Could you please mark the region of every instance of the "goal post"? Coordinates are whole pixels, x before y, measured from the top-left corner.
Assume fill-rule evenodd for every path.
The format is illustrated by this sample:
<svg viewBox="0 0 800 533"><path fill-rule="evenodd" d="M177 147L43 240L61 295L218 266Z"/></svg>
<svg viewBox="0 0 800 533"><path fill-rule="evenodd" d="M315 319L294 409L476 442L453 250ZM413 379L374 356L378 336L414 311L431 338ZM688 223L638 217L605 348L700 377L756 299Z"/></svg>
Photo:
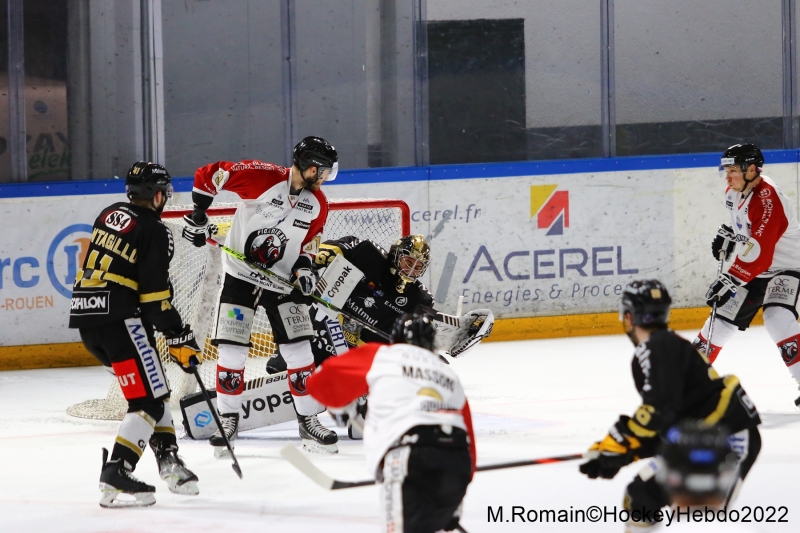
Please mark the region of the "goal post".
<svg viewBox="0 0 800 533"><path fill-rule="evenodd" d="M217 350L210 342L215 322L218 296L222 286L221 250L213 246L196 247L181 237L184 215L191 213L193 206L178 205L167 207L162 214L162 220L172 231L175 250L170 266L170 277L173 287L173 304L180 313L184 323L190 324L203 351L203 363L199 368L199 375L207 387L215 387ZM410 209L404 201L392 199L329 199L329 215L323 231L323 241L354 235L363 240L369 239L387 249L400 237L410 234ZM247 382L267 375L266 362L276 351L269 323L263 309L259 308L255 315L251 337L252 346L249 351L245 369L245 377ZM128 406L114 378L106 398L81 402L68 408L67 413L76 417L97 419L120 420L124 415ZM164 336L156 332L156 343L171 388L170 407L179 409L179 399L196 391L197 385L194 377L184 372L169 359ZM216 204L206 211L210 222L218 226L219 232L216 238L223 244L238 204Z"/></svg>

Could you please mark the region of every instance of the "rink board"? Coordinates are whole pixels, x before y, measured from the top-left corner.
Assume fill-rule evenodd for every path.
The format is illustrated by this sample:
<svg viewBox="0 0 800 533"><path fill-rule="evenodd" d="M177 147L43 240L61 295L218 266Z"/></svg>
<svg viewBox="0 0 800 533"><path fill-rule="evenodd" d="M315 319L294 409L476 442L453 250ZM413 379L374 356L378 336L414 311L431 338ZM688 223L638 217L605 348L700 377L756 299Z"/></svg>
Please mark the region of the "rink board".
<svg viewBox="0 0 800 533"><path fill-rule="evenodd" d="M424 280L442 311L454 313L460 296L464 296L464 309L491 308L498 321L496 333L534 318L522 330L536 329L540 318L614 314L624 285L635 278L656 277L669 286L676 308L701 308L706 289L717 268L708 246L726 211L721 197L725 187L713 165L718 155L685 156L427 167L373 171L350 171L325 189L328 197L387 197L405 200L411 208L412 232L426 235L432 246L432 261ZM16 346L33 346L34 367L92 363L80 349L78 332L67 328L72 281L85 253L94 216L110 203L124 199L121 181L0 186L0 219L13 221L12 230L0 233L0 359L24 357ZM797 151L769 151L764 172L774 178L793 202L797 203ZM176 204L190 203L191 179L176 180ZM548 335L546 331L533 331L533 336ZM58 343L62 349L45 348Z"/></svg>

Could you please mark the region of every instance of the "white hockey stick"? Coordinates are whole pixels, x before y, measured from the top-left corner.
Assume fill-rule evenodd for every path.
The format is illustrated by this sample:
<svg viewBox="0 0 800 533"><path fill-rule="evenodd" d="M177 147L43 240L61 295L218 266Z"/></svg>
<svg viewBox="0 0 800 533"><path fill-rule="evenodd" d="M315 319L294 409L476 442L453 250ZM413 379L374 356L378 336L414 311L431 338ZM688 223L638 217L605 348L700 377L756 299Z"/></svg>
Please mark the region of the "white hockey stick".
<svg viewBox="0 0 800 533"><path fill-rule="evenodd" d="M335 490L365 486L374 485L376 480L350 481L337 480L329 476L317 467L294 445L288 444L280 450L281 455L296 468L324 489L329 490ZM583 459L584 454L574 454L570 455L502 463L477 467L476 471L485 471L559 462Z"/></svg>

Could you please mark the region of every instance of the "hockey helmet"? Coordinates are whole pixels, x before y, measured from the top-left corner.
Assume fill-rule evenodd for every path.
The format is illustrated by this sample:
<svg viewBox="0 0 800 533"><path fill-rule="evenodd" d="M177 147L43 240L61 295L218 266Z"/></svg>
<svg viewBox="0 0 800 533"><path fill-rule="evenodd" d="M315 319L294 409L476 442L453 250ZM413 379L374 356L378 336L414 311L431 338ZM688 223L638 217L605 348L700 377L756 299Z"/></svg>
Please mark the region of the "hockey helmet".
<svg viewBox="0 0 800 533"><path fill-rule="evenodd" d="M293 149L293 164L302 171L314 166L318 167L317 178L322 177L324 181L334 181L338 172L338 155L336 149L329 143L320 137L312 136L308 136L299 142Z"/></svg>
<svg viewBox="0 0 800 533"><path fill-rule="evenodd" d="M711 426L702 420L686 420L669 429L659 451L659 455L663 461L663 468L657 469L656 480L670 496L673 501L683 504L721 503L727 495L736 479L737 455L732 451L727 428L719 426Z"/></svg>
<svg viewBox="0 0 800 533"><path fill-rule="evenodd" d="M129 198L139 198L152 201L157 191L162 191L168 198L172 197L173 188L171 182L171 178L167 170L161 165L150 162L139 161L133 164L128 171L126 178L126 193Z"/></svg>
<svg viewBox="0 0 800 533"><path fill-rule="evenodd" d="M754 164L757 168L757 173L760 173L765 161L761 150L753 144L749 143L733 145L726 149L721 158L719 170L721 175L725 177L725 167L735 165L739 167L745 175L750 164Z"/></svg>
<svg viewBox="0 0 800 533"><path fill-rule="evenodd" d="M422 235L409 235L399 239L391 246L389 251L390 271L399 277L397 288L398 292L403 292L406 284L412 283L424 274L430 262L430 248Z"/></svg>
<svg viewBox="0 0 800 533"><path fill-rule="evenodd" d="M431 318L427 315L419 313L404 313L395 320L391 333L391 340L392 344L402 343L415 345L432 351L434 348L434 340L436 331Z"/></svg>
<svg viewBox="0 0 800 533"><path fill-rule="evenodd" d="M665 286L659 280L638 280L630 283L624 289L620 303L620 321L622 321L626 312L631 313L633 325L646 327L653 326L664 326L668 322L671 299Z"/></svg>

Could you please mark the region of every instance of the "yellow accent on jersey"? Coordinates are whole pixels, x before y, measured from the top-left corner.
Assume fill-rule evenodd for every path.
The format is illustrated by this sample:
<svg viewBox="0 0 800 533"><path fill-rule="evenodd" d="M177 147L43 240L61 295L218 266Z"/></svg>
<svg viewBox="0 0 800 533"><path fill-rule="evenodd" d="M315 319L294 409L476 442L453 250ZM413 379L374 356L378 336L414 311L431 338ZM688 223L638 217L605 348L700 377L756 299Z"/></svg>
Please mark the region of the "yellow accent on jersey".
<svg viewBox="0 0 800 533"><path fill-rule="evenodd" d="M163 300L170 298L171 294L169 289L163 291L151 293L141 294L139 298L140 303L147 303L156 301Z"/></svg>
<svg viewBox="0 0 800 533"><path fill-rule="evenodd" d="M726 387L721 391L719 401L714 411L704 419L710 425L714 425L718 423L724 415L728 408L732 394L736 387L739 386L739 381L737 376L733 375L728 375L723 378L723 381Z"/></svg>

